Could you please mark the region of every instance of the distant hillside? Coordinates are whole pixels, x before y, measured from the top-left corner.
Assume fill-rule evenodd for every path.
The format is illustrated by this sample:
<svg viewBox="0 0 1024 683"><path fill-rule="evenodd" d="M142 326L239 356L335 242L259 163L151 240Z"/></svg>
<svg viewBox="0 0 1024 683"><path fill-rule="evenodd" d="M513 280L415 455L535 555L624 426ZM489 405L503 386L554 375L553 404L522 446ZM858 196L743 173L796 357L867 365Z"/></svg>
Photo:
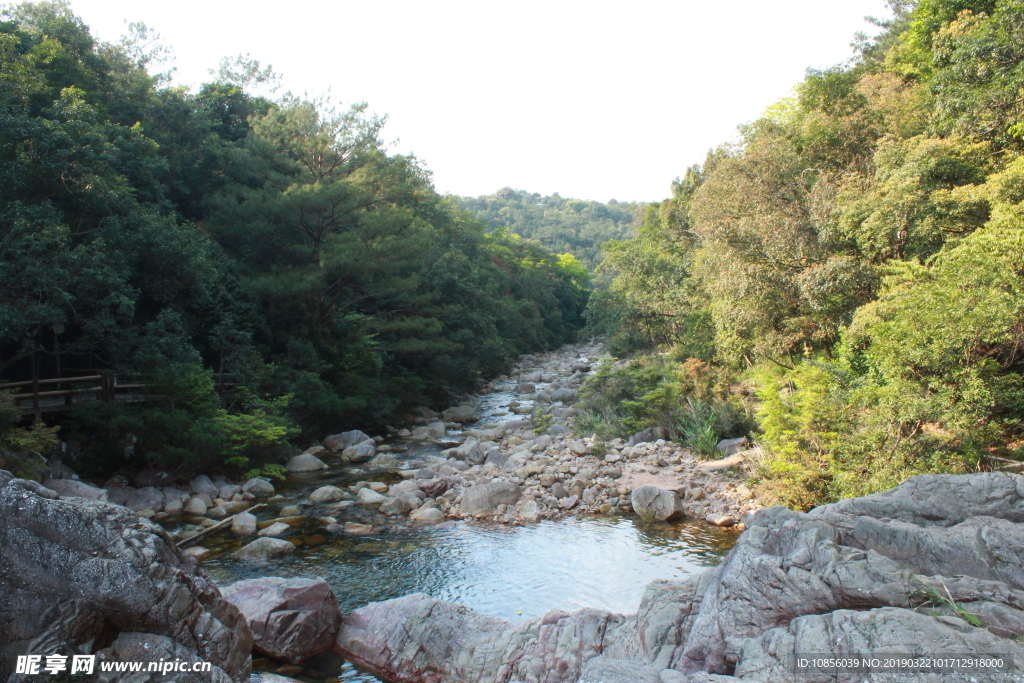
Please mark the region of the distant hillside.
<svg viewBox="0 0 1024 683"><path fill-rule="evenodd" d="M472 198L465 197L459 198L460 207L473 213L493 230L503 227L516 234L535 239L555 253L572 253L591 270L601 261L601 244L609 240L622 239L633 235L633 219L642 203L611 200L606 205L598 202L563 198L557 194L546 196L505 187L491 195Z"/></svg>

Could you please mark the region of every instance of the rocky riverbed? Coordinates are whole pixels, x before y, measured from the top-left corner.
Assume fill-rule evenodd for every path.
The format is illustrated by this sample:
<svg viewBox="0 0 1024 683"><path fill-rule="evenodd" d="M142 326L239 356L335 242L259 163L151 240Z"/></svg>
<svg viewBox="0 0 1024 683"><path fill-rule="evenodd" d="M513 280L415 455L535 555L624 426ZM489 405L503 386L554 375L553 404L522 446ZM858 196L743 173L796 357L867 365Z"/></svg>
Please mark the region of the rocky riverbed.
<svg viewBox="0 0 1024 683"><path fill-rule="evenodd" d="M218 589L194 559L178 550L162 527L108 502L60 496L51 489L0 472L0 675L15 683L31 679L13 671L17 654L95 654L101 663L169 658L212 663L213 673L175 675L181 683L247 681L252 652L292 663L334 651L390 680L421 683L576 683L848 683L872 681L999 683L1024 679L1024 476L1002 473L918 476L890 491L817 508L807 515L776 507L751 514L736 546L718 566L676 580L651 582L633 615L586 607L572 612L554 609L541 616L517 621L488 616L421 594L372 603L342 616L337 597L322 579L262 577ZM794 671L793 657L800 655L981 659L1002 662L996 671L940 665L937 673L856 674ZM136 683L143 678L107 673L98 681ZM267 674L264 683L290 680Z"/></svg>
<svg viewBox="0 0 1024 683"><path fill-rule="evenodd" d="M262 478L232 482L221 476L198 476L186 484L167 485L166 474L146 472L112 478L102 486L86 484L63 465L54 464L43 484L63 495L113 502L164 525L178 542L199 535L231 516L231 533L259 537L235 554L241 560L265 561L292 553L307 537L328 534L368 534L383 526L406 523L434 524L467 518L516 525L579 515L637 515L646 522L697 518L721 526L738 525L743 515L760 507L744 484L743 461L757 450L742 451L745 439L722 443L722 459L703 463L682 445L661 439L653 429L605 444L587 435L574 435L571 424L579 389L602 361L600 344L567 346L552 353L520 356L511 373L488 382L478 393L439 413L421 406L403 427L388 427L386 437L355 430L331 435L288 460L289 481L285 485ZM202 559L209 550L195 543L188 552ZM265 504L258 516L245 512L256 503Z"/></svg>

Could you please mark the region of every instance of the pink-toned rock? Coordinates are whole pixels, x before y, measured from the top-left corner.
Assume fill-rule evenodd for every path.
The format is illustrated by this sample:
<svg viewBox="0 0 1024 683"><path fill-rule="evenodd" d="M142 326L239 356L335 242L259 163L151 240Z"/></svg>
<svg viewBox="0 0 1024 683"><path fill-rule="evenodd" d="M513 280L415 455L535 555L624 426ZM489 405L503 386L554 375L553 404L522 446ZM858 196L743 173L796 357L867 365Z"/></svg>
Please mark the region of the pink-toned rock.
<svg viewBox="0 0 1024 683"><path fill-rule="evenodd" d="M437 600L423 594L414 594L401 598L370 604L344 617L334 648L336 652L385 679L410 682L469 681L491 682L512 680L566 682L577 680L586 661L600 653L605 646L604 635L626 620L621 616L594 609L585 609L571 614L555 610L541 618L517 623L476 613L458 605Z"/></svg>
<svg viewBox="0 0 1024 683"><path fill-rule="evenodd" d="M322 579L265 577L237 582L223 589L224 598L238 608L246 618L254 638L253 650L258 653L286 662L297 664L330 648L335 638L341 619L337 599L329 585Z"/></svg>

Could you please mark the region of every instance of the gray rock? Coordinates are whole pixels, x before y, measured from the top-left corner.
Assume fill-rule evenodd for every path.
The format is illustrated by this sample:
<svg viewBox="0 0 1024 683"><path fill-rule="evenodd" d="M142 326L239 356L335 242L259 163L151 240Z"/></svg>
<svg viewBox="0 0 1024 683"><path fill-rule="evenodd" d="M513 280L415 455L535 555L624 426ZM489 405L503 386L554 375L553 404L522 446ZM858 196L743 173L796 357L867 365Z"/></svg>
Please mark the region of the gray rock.
<svg viewBox="0 0 1024 683"><path fill-rule="evenodd" d="M370 436L359 430L353 430L347 432L331 435L324 439L323 444L324 448L330 451L342 451L346 448L372 439Z"/></svg>
<svg viewBox="0 0 1024 683"><path fill-rule="evenodd" d="M43 482L43 486L54 491L59 495L65 498L80 498L90 500L107 501L107 492L103 489L91 486L80 481L72 479L48 479Z"/></svg>
<svg viewBox="0 0 1024 683"><path fill-rule="evenodd" d="M356 495L357 502L364 505L373 507L378 506L386 500L385 496L368 488L361 488Z"/></svg>
<svg viewBox="0 0 1024 683"><path fill-rule="evenodd" d="M569 403L575 401L577 397L577 393L575 389L561 388L551 392L550 396L552 401L560 401L564 403Z"/></svg>
<svg viewBox="0 0 1024 683"><path fill-rule="evenodd" d="M627 443L628 446L634 446L641 443L654 442L658 437L655 428L647 428L631 436Z"/></svg>
<svg viewBox="0 0 1024 683"><path fill-rule="evenodd" d="M418 427L413 430L409 438L413 440L429 441L438 439L448 434L443 422L434 422L427 425Z"/></svg>
<svg viewBox="0 0 1024 683"><path fill-rule="evenodd" d="M264 562L270 559L287 555L294 553L295 547L291 542L281 539L263 536L257 539L233 553L233 557L242 561Z"/></svg>
<svg viewBox="0 0 1024 683"><path fill-rule="evenodd" d="M525 501L520 507L518 514L521 519L528 522L537 522L541 518L539 507L535 500L530 499Z"/></svg>
<svg viewBox="0 0 1024 683"><path fill-rule="evenodd" d="M246 512L240 512L235 515L232 521L231 528L234 533L241 535L250 535L256 533L257 529L257 518L253 514Z"/></svg>
<svg viewBox="0 0 1024 683"><path fill-rule="evenodd" d="M428 524L436 524L444 521L445 517L441 510L433 507L428 507L417 510L410 514L410 520L417 522Z"/></svg>
<svg viewBox="0 0 1024 683"><path fill-rule="evenodd" d="M254 478L247 481L242 488L243 492L249 493L257 498L269 498L275 494L275 490L272 484L264 478Z"/></svg>
<svg viewBox="0 0 1024 683"><path fill-rule="evenodd" d="M102 667L104 662L144 662L177 661L189 665L202 664L203 660L191 649L166 636L149 633L121 632L109 646L98 651L95 669L97 675L95 679L98 683L137 683L139 675L125 672L103 672ZM179 683L230 683L233 679L219 666L213 666L210 671L192 672L190 666L186 666L184 671L175 672L173 679Z"/></svg>
<svg viewBox="0 0 1024 683"><path fill-rule="evenodd" d="M706 521L713 525L721 527L730 527L735 525L737 521L733 516L725 514L711 514L706 516Z"/></svg>
<svg viewBox="0 0 1024 683"><path fill-rule="evenodd" d="M646 522L658 521L666 521L682 517L684 513L682 502L676 492L663 489L649 485L643 485L633 489L631 493L631 501L633 509Z"/></svg>
<svg viewBox="0 0 1024 683"><path fill-rule="evenodd" d="M449 408L442 412L441 416L444 421L464 424L474 422L476 422L479 418L475 407L471 405L460 405L455 407Z"/></svg>
<svg viewBox="0 0 1024 683"><path fill-rule="evenodd" d="M480 441L473 437L469 437L465 442L455 449L452 449L451 456L467 462L471 464L480 464L484 462L486 458L486 453Z"/></svg>
<svg viewBox="0 0 1024 683"><path fill-rule="evenodd" d="M535 392L536 388L534 384L526 382L518 383L514 388L514 392L521 394L529 394Z"/></svg>
<svg viewBox="0 0 1024 683"><path fill-rule="evenodd" d="M379 505L379 510L382 514L394 516L405 515L417 508L419 503L418 499L413 496L414 503L409 500L408 494L396 497L388 497Z"/></svg>
<svg viewBox="0 0 1024 683"><path fill-rule="evenodd" d="M183 511L186 514L197 516L202 516L206 515L208 508L207 504L203 499L198 496L194 496L187 501L184 506Z"/></svg>
<svg viewBox="0 0 1024 683"><path fill-rule="evenodd" d="M277 537L282 535L290 530L290 525L283 522L274 522L274 523L262 529L258 532L258 536L263 537Z"/></svg>
<svg viewBox="0 0 1024 683"><path fill-rule="evenodd" d="M340 488L331 485L327 485L319 488L310 493L308 499L310 503L319 504L325 504L337 502L346 499L345 493Z"/></svg>
<svg viewBox="0 0 1024 683"><path fill-rule="evenodd" d="M144 509L157 510L164 509L170 500L163 491L155 487L144 487L129 492L123 504L130 509L137 512ZM182 500L178 498L179 503Z"/></svg>
<svg viewBox="0 0 1024 683"><path fill-rule="evenodd" d="M226 587L223 592L225 599L235 605L245 617L254 638L253 648L256 653L294 664L300 663L331 648L341 622L337 598L328 584L322 579L265 577L237 582Z"/></svg>
<svg viewBox="0 0 1024 683"><path fill-rule="evenodd" d="M165 487L161 489L164 497L164 506L175 501L183 502L189 499L192 495L188 492L180 489L169 487Z"/></svg>
<svg viewBox="0 0 1024 683"><path fill-rule="evenodd" d="M287 471L297 473L315 471L327 469L327 464L315 456L310 454L300 454L289 459L286 465Z"/></svg>
<svg viewBox="0 0 1024 683"><path fill-rule="evenodd" d="M204 681L249 680L251 635L240 612L221 598L218 589L194 561L176 548L163 529L120 506L84 499L58 499L54 492L34 482L15 479L8 472L0 472L0 634L0 679L20 683L29 677L14 674L16 657L27 652L53 653L89 651L102 631L123 636L100 653L112 660L127 660L124 651L138 652L130 642L163 643L174 659L210 661L218 671L203 673Z"/></svg>
<svg viewBox="0 0 1024 683"><path fill-rule="evenodd" d="M365 462L372 459L376 453L376 446L374 441L371 439L361 443L346 447L342 453L342 459L348 462L358 463L359 462Z"/></svg>
<svg viewBox="0 0 1024 683"><path fill-rule="evenodd" d="M235 485L224 485L219 488L218 496L225 500L230 500L233 496L242 492L241 486Z"/></svg>
<svg viewBox="0 0 1024 683"><path fill-rule="evenodd" d="M484 484L475 485L466 489L463 494L461 505L463 512L472 516L493 514L499 504L513 505L517 502L521 494L521 487L502 479L497 479Z"/></svg>
<svg viewBox="0 0 1024 683"><path fill-rule="evenodd" d="M747 449L750 440L746 437L740 437L738 438L720 440L716 445L716 450L726 456L732 455Z"/></svg>
<svg viewBox="0 0 1024 683"><path fill-rule="evenodd" d="M195 494L207 494L211 496L217 496L219 493L219 486L215 485L207 475L203 474L196 477L190 482L190 489Z"/></svg>

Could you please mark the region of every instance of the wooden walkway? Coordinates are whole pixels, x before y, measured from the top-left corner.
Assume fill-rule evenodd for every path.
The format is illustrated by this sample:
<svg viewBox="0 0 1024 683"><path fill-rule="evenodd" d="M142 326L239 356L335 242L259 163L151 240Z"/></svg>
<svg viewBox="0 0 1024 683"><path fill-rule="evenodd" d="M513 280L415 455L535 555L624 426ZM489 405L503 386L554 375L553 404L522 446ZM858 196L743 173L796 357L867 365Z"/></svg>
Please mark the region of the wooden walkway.
<svg viewBox="0 0 1024 683"><path fill-rule="evenodd" d="M69 410L74 406L84 403L107 402L142 402L154 398L145 394L145 384L118 384L114 373L106 372L81 376L46 379L38 379L16 382L0 383L0 390L21 389L23 393L17 393L13 396L24 415L32 415L35 423L41 423L43 414Z"/></svg>

